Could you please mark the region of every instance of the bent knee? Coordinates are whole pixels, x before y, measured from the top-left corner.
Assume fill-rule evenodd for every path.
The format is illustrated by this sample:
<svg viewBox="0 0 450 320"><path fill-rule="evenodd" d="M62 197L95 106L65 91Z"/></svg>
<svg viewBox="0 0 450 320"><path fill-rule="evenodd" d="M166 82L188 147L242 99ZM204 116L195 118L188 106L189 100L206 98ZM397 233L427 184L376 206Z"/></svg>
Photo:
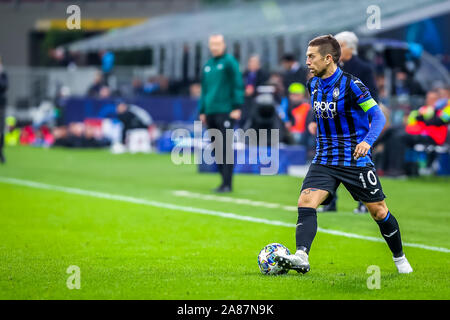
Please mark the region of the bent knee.
<svg viewBox="0 0 450 320"><path fill-rule="evenodd" d="M387 216L388 210L387 206L386 205L383 200L383 202L375 203L367 203L365 204L367 207L373 219L378 221L383 219Z"/></svg>
<svg viewBox="0 0 450 320"><path fill-rule="evenodd" d="M308 198L306 198L300 199L299 197L298 203L298 207L312 207L310 208L316 207L315 203L312 199Z"/></svg>
<svg viewBox="0 0 450 320"><path fill-rule="evenodd" d="M313 188L303 189L299 197L298 202L298 207L307 207L316 208L321 204L328 193L327 191L317 189Z"/></svg>

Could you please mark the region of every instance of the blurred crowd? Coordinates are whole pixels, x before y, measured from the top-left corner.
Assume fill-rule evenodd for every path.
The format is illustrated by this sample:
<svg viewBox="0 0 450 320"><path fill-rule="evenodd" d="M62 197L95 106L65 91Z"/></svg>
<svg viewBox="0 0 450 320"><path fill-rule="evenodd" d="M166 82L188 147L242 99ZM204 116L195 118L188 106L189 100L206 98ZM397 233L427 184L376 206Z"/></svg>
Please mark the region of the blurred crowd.
<svg viewBox="0 0 450 320"><path fill-rule="evenodd" d="M387 81L386 76L358 55L358 39L353 32L342 32L336 35L342 50L340 66L343 70L356 76L368 87L373 97L379 104L388 120L382 134L373 147L373 155L380 175L396 176L403 175L417 175L419 169L430 170L438 152L449 143L448 132L450 88L448 84L436 83L431 87L425 88L416 80L411 72L403 68L394 69L391 81ZM297 60L294 54L287 53L282 56L279 70L270 72L262 67L261 56L251 55L242 74L244 85L245 101L242 107L242 116L238 126L244 129L280 129L280 142L290 145L304 145L311 159L314 154L316 126L310 104L310 99L306 84L310 76L303 63ZM108 141L97 135L88 123L65 125L62 120L63 108L59 101L67 95L61 87L54 100L54 109L48 117L42 114L40 123L25 128L20 138L20 143L29 143L75 147L100 147L108 145ZM146 78L134 77L129 85L128 95L137 96L166 96L181 95L199 99L201 95L201 85L199 80L189 81L184 76L182 80L174 81L160 74ZM126 95L109 84L114 72L114 53L106 51L100 52L101 66L93 81L86 92L87 97L104 99L111 98L122 98ZM8 119L5 140L11 143L17 135L14 119ZM410 151L420 149L427 150L426 160L418 161ZM412 97L419 97L425 102L417 109L407 102ZM117 116L120 120L125 105L123 101L118 103ZM149 122L143 122L133 128L148 128ZM70 60L62 53L56 56L70 64ZM54 122L51 126L44 120L51 117ZM139 119L147 111L143 110L134 118ZM129 123L124 122L122 116L122 127L130 128ZM5 89L0 88L0 95L4 95ZM268 92L272 98L267 99ZM120 140L125 140L123 135Z"/></svg>

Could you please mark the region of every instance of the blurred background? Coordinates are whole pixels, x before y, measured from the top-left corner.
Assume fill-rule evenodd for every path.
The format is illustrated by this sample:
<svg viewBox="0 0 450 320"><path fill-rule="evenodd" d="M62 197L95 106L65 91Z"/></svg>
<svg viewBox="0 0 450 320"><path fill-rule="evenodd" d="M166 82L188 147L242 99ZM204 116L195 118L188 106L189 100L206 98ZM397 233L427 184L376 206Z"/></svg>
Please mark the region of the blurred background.
<svg viewBox="0 0 450 320"><path fill-rule="evenodd" d="M209 58L208 37L213 33L223 33L228 51L239 63L245 86L245 101L242 118L237 126L244 129L280 129L280 173L302 174L314 154L315 138L307 126L313 121L306 83L309 77L305 65L307 42L316 36L350 31L356 35L356 39L345 37L341 40L351 49L342 59L341 65L345 71L355 57L371 70L358 75L369 87L388 118L387 125L373 152L380 176L450 175L450 165L448 129L450 86L450 41L448 35L450 28L450 1L440 0L363 0L359 1L207 0L92 0L86 1L44 0L0 0L0 94L5 116L4 137L6 145L32 145L41 147L88 148L109 148L113 153L130 152L170 152L177 142L170 139L173 130L180 127L193 131L193 121L198 119L198 103L201 92L201 68ZM236 166L235 171L256 172L256 168ZM272 100L258 99L259 94L272 94ZM70 29L79 14L80 28ZM213 170L201 166L200 171Z"/></svg>

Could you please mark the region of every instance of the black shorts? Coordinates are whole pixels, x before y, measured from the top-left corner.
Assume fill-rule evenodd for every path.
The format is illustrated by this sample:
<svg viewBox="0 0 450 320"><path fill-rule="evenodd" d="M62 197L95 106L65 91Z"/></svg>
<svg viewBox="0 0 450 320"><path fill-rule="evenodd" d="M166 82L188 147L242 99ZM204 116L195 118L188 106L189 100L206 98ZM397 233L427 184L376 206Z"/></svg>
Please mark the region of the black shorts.
<svg viewBox="0 0 450 320"><path fill-rule="evenodd" d="M331 195L321 204L328 204L335 193L340 183L343 183L352 196L356 201L369 202L376 202L381 201L386 198L383 192L381 184L375 170L374 166L358 167L332 166L330 165L311 164L302 186L302 190L310 188L314 188L328 191Z"/></svg>

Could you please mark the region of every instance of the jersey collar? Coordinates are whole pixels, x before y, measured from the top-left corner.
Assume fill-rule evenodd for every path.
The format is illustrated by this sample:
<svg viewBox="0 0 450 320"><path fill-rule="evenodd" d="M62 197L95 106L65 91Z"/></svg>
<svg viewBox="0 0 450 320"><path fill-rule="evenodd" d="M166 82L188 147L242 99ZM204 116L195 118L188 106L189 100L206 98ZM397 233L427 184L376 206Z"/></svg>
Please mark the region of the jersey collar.
<svg viewBox="0 0 450 320"><path fill-rule="evenodd" d="M343 72L338 66L336 70L330 77L324 79L320 79L321 82L320 82L322 86L324 89L332 86L336 83L337 79L342 75Z"/></svg>

